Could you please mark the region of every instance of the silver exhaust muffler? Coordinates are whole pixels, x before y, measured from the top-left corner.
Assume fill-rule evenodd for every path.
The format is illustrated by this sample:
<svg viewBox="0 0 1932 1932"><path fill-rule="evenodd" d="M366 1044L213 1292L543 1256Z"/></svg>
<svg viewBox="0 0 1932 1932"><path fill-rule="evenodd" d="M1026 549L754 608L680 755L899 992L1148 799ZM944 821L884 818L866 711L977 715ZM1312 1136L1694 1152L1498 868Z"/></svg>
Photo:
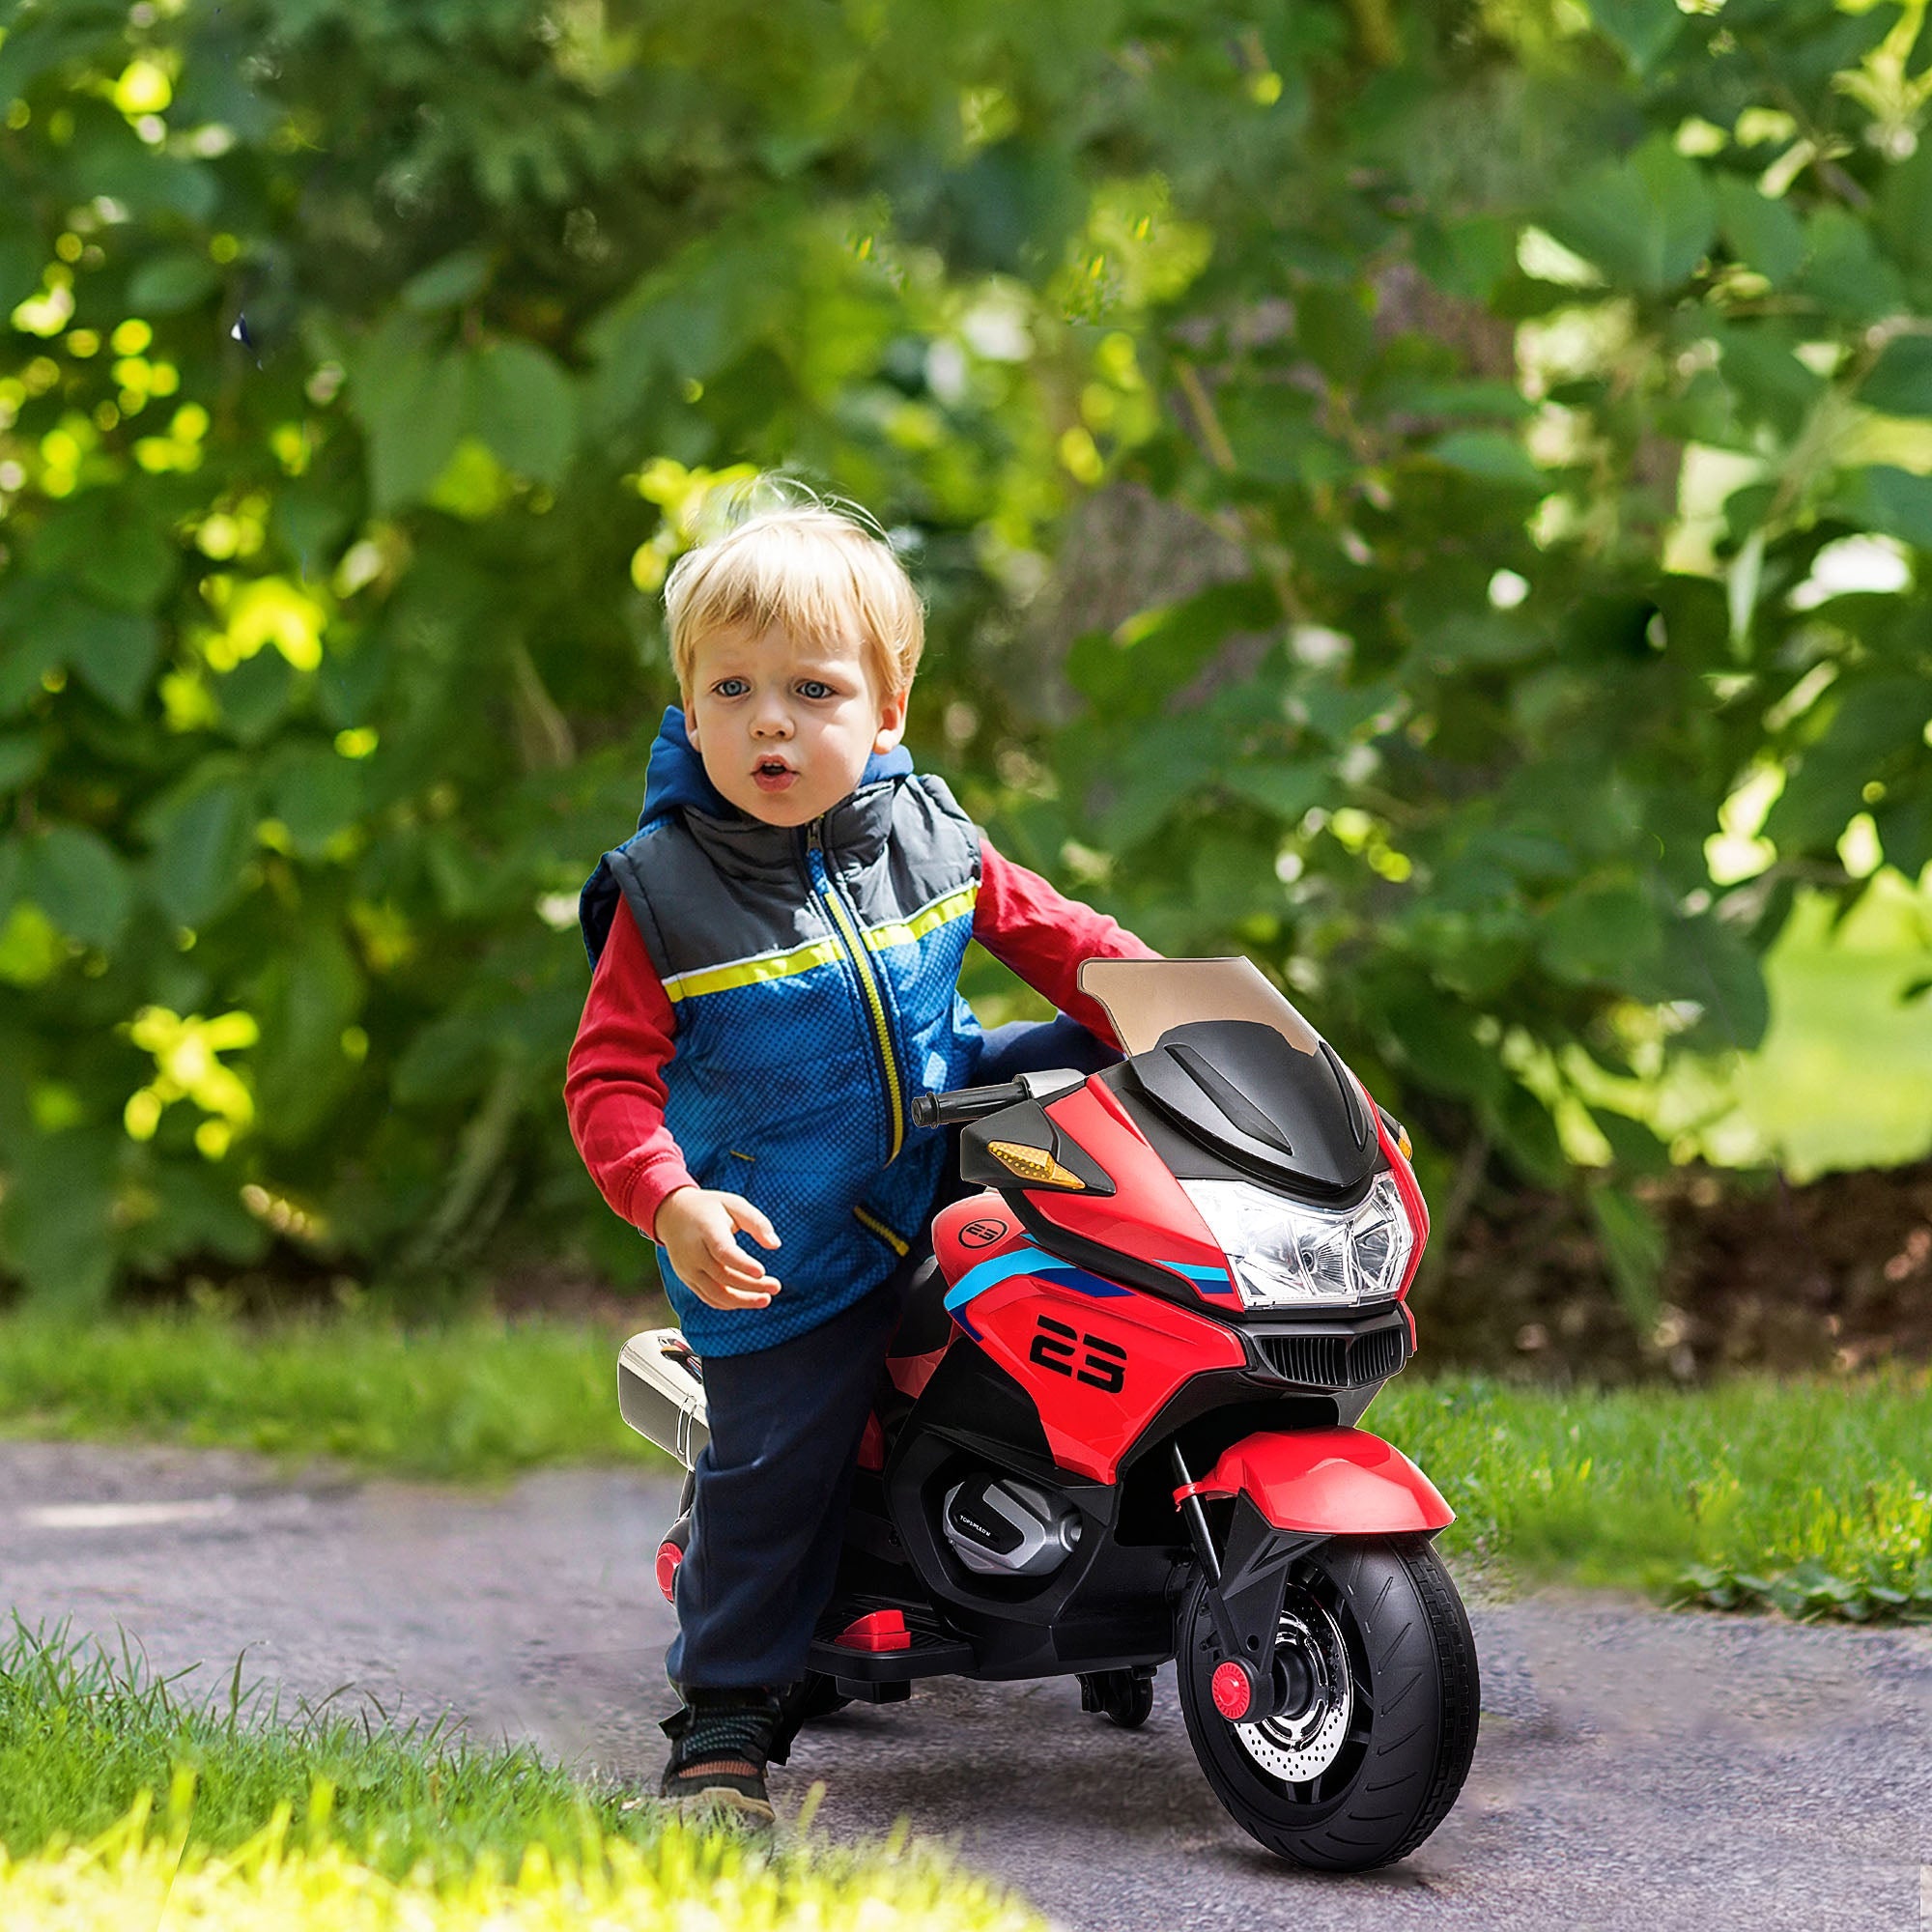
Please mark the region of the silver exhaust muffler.
<svg viewBox="0 0 1932 1932"><path fill-rule="evenodd" d="M690 1469L709 1439L707 1409L699 1362L679 1330L668 1328L639 1332L625 1342L618 1361L618 1390L620 1413L624 1423Z"/></svg>

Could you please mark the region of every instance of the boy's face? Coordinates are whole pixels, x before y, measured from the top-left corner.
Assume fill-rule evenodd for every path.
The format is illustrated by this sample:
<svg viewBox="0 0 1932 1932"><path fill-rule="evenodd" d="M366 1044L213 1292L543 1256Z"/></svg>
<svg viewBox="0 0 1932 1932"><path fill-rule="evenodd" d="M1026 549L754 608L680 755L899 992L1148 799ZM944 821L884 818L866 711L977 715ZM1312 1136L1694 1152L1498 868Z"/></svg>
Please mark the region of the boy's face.
<svg viewBox="0 0 1932 1932"><path fill-rule="evenodd" d="M729 629L706 638L696 647L686 706L687 734L714 785L730 804L764 823L795 828L818 816L855 790L870 754L892 751L904 733L907 693L882 693L868 654L857 638L842 638L836 643L801 642L775 627L761 633Z"/></svg>

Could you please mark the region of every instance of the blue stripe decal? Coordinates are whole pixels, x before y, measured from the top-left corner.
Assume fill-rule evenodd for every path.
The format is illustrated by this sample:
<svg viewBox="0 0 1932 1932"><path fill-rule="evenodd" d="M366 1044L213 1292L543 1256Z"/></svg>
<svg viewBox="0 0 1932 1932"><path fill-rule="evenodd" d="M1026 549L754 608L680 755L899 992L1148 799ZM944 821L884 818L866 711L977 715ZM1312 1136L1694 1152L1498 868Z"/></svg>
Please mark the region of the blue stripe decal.
<svg viewBox="0 0 1932 1932"><path fill-rule="evenodd" d="M1160 1260L1157 1264L1180 1274L1203 1281L1228 1284L1231 1279L1227 1268L1188 1264L1173 1260Z"/></svg>
<svg viewBox="0 0 1932 1932"><path fill-rule="evenodd" d="M1059 1285L1096 1298L1126 1296L1133 1292L1035 1247L1028 1246L976 1264L947 1293L944 1305L949 1313L958 1316L967 1303L1009 1279L1027 1274L1050 1275Z"/></svg>

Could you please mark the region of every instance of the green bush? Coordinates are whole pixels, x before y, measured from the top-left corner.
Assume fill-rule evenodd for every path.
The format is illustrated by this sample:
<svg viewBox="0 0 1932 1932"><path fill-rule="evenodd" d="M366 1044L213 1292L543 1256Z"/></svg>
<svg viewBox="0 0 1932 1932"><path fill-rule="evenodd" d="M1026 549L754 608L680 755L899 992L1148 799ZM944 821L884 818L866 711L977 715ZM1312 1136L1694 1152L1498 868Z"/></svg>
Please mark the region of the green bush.
<svg viewBox="0 0 1932 1932"><path fill-rule="evenodd" d="M647 1254L594 1200L561 1123L558 1072L586 982L569 895L630 820L668 676L653 592L732 476L779 465L864 501L901 536L933 609L912 742L1015 855L1115 908L1167 951L1246 950L1296 990L1388 1102L1416 1116L1428 1169L1484 1143L1547 1183L1590 1152L1634 1306L1649 1238L1621 1180L1666 1156L1640 1124L1580 1098L1586 1067L1653 1072L1668 1053L1751 1044L1766 1019L1758 958L1804 884L1849 898L1883 858L1915 875L1932 854L1924 554L1932 550L1932 182L1922 3L1478 0L860 8L234 0L220 8L16 0L0 17L0 1243L36 1300L87 1309L121 1276L260 1261L275 1243L363 1272L473 1264L513 1230L637 1280Z"/></svg>

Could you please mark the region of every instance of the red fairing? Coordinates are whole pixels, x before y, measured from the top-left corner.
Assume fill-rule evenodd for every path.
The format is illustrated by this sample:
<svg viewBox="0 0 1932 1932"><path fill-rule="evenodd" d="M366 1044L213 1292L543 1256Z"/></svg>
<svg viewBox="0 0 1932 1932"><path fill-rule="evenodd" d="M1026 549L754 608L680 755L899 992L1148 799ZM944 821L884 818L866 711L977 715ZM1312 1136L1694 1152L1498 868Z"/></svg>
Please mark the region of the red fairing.
<svg viewBox="0 0 1932 1932"><path fill-rule="evenodd" d="M885 1459L885 1443L882 1426L876 1413L867 1413L857 1459L857 1467L870 1471L883 1470Z"/></svg>
<svg viewBox="0 0 1932 1932"><path fill-rule="evenodd" d="M1388 1129L1380 1109L1357 1077L1356 1084L1367 1105L1384 1159L1388 1162L1415 1238L1396 1298L1405 1300L1415 1276L1430 1235L1431 1225L1427 1207L1411 1168ZM1415 1343L1413 1316L1409 1318L1411 1350Z"/></svg>
<svg viewBox="0 0 1932 1932"><path fill-rule="evenodd" d="M1110 1250L1149 1261L1209 1270L1208 1276L1186 1277L1197 1294L1213 1306L1238 1310L1239 1298L1228 1277L1226 1257L1183 1189L1103 1083L1095 1079L1046 1107L1047 1117L1099 1164L1119 1190L1112 1196L1042 1189L1027 1192L1032 1210L1053 1225Z"/></svg>
<svg viewBox="0 0 1932 1932"><path fill-rule="evenodd" d="M1029 1244L1029 1239L1012 1210L996 1191L989 1190L944 1207L934 1217L932 1239L943 1276L949 1284L956 1282L969 1267Z"/></svg>
<svg viewBox="0 0 1932 1932"><path fill-rule="evenodd" d="M1268 1522L1279 1529L1344 1534L1393 1534L1442 1529L1455 1515L1424 1473L1399 1451L1372 1434L1351 1428L1252 1435L1225 1450L1208 1475L1193 1486L1195 1493L1211 1497L1248 1493Z"/></svg>
<svg viewBox="0 0 1932 1932"><path fill-rule="evenodd" d="M1182 1383L1200 1372L1240 1366L1246 1358L1238 1336L1225 1325L1147 1293L1122 1290L1088 1274L1019 1274L982 1293L972 1303L973 1325L982 1349L1024 1386L1039 1414L1049 1448L1058 1465L1099 1482L1114 1482L1121 1458ZM1084 1292L1079 1282L1095 1283L1101 1293Z"/></svg>

